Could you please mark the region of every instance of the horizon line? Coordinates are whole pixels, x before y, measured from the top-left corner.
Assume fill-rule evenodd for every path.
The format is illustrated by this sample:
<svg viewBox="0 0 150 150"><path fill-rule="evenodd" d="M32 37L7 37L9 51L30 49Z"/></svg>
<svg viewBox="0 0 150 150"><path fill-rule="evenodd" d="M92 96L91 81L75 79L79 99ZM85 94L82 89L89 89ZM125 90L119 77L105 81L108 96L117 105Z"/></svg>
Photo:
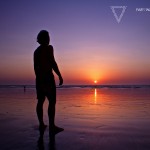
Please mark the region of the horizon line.
<svg viewBox="0 0 150 150"><path fill-rule="evenodd" d="M73 85L66 84L68 85L63 85L59 86L59 85L57 86L56 84L56 88L150 88L150 84L102 84L104 85L97 84L93 85L95 84L90 84L86 85L88 84L81 84L75 85L71 84ZM27 88L36 88L36 85L34 84L25 84L27 85L23 84L20 85L16 84L17 85L13 84L5 84L1 85L0 83L0 88L22 88L26 89Z"/></svg>

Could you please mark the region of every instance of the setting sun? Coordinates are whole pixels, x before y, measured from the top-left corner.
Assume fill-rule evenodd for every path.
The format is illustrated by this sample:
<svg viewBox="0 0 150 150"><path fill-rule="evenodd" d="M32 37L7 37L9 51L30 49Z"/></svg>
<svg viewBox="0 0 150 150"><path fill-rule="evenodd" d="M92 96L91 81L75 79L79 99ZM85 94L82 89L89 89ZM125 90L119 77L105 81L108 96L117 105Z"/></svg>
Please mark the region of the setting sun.
<svg viewBox="0 0 150 150"><path fill-rule="evenodd" d="M94 83L97 83L97 80L95 80Z"/></svg>

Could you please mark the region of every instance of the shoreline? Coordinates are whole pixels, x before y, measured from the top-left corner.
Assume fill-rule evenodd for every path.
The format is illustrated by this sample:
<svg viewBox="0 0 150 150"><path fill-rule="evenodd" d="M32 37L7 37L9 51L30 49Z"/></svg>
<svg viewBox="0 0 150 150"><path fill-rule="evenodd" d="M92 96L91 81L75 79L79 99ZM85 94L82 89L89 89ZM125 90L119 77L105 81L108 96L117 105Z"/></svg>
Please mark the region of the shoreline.
<svg viewBox="0 0 150 150"><path fill-rule="evenodd" d="M56 86L56 88L134 88L132 89L137 88L150 88L150 85L143 85L145 84L141 85L133 85L135 84L131 85L132 84L126 85L86 85L82 84L84 85L68 85ZM35 85L13 85L9 84L11 85L0 85L0 89L3 88L35 88Z"/></svg>

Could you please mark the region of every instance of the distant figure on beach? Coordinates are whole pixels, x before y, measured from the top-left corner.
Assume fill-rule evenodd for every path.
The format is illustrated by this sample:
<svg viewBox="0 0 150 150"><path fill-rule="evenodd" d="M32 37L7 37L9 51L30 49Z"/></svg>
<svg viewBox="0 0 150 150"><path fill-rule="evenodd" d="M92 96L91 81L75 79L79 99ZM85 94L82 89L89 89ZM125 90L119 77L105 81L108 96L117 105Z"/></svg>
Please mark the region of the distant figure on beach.
<svg viewBox="0 0 150 150"><path fill-rule="evenodd" d="M36 77L36 83L37 103L36 109L37 115L39 122L39 129L45 129L46 127L43 120L43 105L46 97L48 99L49 103L48 107L49 125L49 132L55 135L56 134L64 130L65 129L56 126L55 123L55 114L56 94L56 87L53 71L58 75L59 79L59 85L62 85L63 83L63 79L60 72L54 57L54 53L53 46L48 44L50 43L50 39L48 31L44 30L41 30L37 36L37 42L41 45L35 50L34 55L34 69Z"/></svg>
<svg viewBox="0 0 150 150"><path fill-rule="evenodd" d="M26 92L26 86L24 84L23 89L24 87L24 92Z"/></svg>

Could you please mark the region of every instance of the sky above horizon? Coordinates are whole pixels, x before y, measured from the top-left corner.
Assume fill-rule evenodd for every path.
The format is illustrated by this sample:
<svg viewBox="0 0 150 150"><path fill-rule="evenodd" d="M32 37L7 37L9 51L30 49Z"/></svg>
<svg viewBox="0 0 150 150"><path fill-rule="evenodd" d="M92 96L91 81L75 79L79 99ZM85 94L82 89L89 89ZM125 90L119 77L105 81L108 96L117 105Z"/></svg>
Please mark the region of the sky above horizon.
<svg viewBox="0 0 150 150"><path fill-rule="evenodd" d="M48 30L51 38L51 44L53 45L55 57L61 72L64 79L64 84L93 84L96 79L98 84L150 84L150 28L150 0L124 0L54 0L56 1L48 0L43 1L41 0L8 0L6 1L0 1L0 11L1 9L0 18L1 19L0 28L0 84L34 84L35 77L33 67L33 55L34 51L39 45L36 41L36 37L39 31L43 29ZM110 6L127 6L124 14L119 24L116 20ZM149 8L149 11L137 11L137 8ZM120 9L116 9L116 13L119 14ZM56 76L56 80L58 83L58 79Z"/></svg>

